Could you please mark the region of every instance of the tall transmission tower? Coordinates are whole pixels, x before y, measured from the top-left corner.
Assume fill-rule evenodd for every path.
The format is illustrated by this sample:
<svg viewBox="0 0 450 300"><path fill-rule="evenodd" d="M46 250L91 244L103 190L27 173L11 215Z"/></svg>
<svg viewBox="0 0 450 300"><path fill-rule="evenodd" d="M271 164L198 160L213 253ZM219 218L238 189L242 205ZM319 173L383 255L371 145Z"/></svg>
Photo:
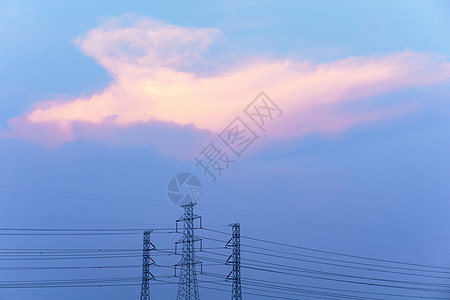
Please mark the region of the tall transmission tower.
<svg viewBox="0 0 450 300"><path fill-rule="evenodd" d="M150 279L154 279L153 275L150 271L150 265L155 264L154 260L151 258L150 253L151 250L155 250L155 246L151 243L150 239L150 235L152 232L152 230L148 230L143 232L143 255L142 276L141 295L140 300L149 300L150 298L149 283Z"/></svg>
<svg viewBox="0 0 450 300"><path fill-rule="evenodd" d="M227 260L227 264L232 264L232 271L228 274L227 279L232 279L232 295L231 300L242 300L241 283L241 272L240 239L240 223L234 223L229 225L232 227L232 236L227 243L226 247L232 247L232 253Z"/></svg>
<svg viewBox="0 0 450 300"><path fill-rule="evenodd" d="M183 232L183 236L176 244L175 252L177 248L177 244L182 244L182 259L176 266L181 266L181 269L178 287L177 300L199 300L198 282L197 281L196 264L201 262L195 259L195 242L201 240L194 236L194 219L200 219L200 228L201 226L201 217L193 214L193 210L195 203L190 203L182 206L184 209L184 214L181 218L177 220L177 232L178 230L178 222L183 221L184 223Z"/></svg>

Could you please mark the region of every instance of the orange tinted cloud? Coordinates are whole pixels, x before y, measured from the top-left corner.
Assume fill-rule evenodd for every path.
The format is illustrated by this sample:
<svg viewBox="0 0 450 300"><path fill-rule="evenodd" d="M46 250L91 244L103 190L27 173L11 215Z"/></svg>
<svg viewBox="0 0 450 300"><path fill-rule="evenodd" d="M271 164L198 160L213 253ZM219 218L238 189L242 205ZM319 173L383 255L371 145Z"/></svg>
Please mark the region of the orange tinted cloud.
<svg viewBox="0 0 450 300"><path fill-rule="evenodd" d="M394 117L412 110L417 103L392 103L382 110L374 111L346 111L345 106L351 103L364 102L370 97L411 86L425 85L445 81L450 77L450 64L441 58L409 51L373 56L348 58L329 63L318 64L288 60L244 59L239 63L208 75L193 71L197 65L203 63L203 57L216 37L221 34L219 30L207 28L200 29L180 27L149 19L125 16L108 21L75 40L83 53L92 57L108 71L112 79L111 83L100 92L67 101L54 101L37 104L34 109L10 120L8 130L1 133L3 137L30 139L46 145L55 146L81 138L96 136L89 132L107 128L111 130L164 122L178 126L186 126L215 133L224 128L262 89L286 112L274 125L270 137L296 138L312 132L323 131L342 131L354 125ZM81 126L90 130L77 130Z"/></svg>

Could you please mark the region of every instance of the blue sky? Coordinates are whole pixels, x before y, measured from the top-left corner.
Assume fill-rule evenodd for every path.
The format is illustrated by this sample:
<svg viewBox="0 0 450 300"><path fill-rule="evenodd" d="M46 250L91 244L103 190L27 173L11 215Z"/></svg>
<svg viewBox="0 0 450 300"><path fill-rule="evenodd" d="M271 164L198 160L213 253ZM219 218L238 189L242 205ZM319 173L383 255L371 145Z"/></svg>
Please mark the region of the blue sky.
<svg viewBox="0 0 450 300"><path fill-rule="evenodd" d="M448 225L449 198L450 68L450 4L445 1L247 1L193 1L188 4L178 1L0 1L0 193L1 197L0 228L147 228L172 226L183 211L168 203L166 185L172 176L183 171L195 173L205 186L198 208L205 226L228 232L228 223L239 222L245 235L331 251L419 263L450 266ZM204 176L191 157L201 151L262 89L285 111L244 155L213 184ZM124 299L138 296L139 286L94 289L0 289L0 299ZM18 238L2 237L3 248L80 246L140 248L141 236L92 239L79 237ZM173 299L176 288L163 286L152 290L156 299ZM59 273L29 272L29 280L59 278ZM21 280L23 272L0 273L1 280ZM91 194L125 196L142 200L118 198L114 201L103 201ZM73 271L72 278L115 275ZM171 246L175 237L155 237L155 242ZM162 37L153 44L144 39L147 31ZM92 196L62 197L61 191L88 194ZM204 298L225 294L201 289ZM140 269L126 270L126 276L140 276ZM95 105L97 96L103 100L100 110ZM173 33L168 43L164 38Z"/></svg>

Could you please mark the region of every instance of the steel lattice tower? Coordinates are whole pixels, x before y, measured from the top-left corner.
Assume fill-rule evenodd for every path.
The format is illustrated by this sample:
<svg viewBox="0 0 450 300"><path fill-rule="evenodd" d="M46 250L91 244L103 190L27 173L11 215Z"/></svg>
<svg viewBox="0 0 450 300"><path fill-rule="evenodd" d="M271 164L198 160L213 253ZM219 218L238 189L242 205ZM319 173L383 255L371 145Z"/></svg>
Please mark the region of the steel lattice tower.
<svg viewBox="0 0 450 300"><path fill-rule="evenodd" d="M177 231L178 229L178 221L184 221L183 236L175 245L182 243L182 260L176 265L181 267L181 269L178 287L177 300L199 300L199 295L197 277L196 268L196 264L201 263L195 259L195 242L201 240L195 237L194 232L194 220L200 217L200 225L201 223L201 217L193 214L193 209L196 203L191 203L182 206L184 209L184 214L181 218L177 220Z"/></svg>
<svg viewBox="0 0 450 300"><path fill-rule="evenodd" d="M149 283L150 279L154 279L153 275L150 271L150 265L155 264L154 260L150 257L150 251L155 249L155 247L150 241L150 235L152 232L152 230L148 230L143 232L143 255L142 276L141 295L140 300L150 300Z"/></svg>
<svg viewBox="0 0 450 300"><path fill-rule="evenodd" d="M231 300L242 300L241 283L241 266L240 261L241 263L240 254L240 223L235 223L230 225L232 228L232 238L228 241L227 246L232 248L232 253L227 260L228 264L232 263L232 271L228 274L227 279L232 279L232 295Z"/></svg>

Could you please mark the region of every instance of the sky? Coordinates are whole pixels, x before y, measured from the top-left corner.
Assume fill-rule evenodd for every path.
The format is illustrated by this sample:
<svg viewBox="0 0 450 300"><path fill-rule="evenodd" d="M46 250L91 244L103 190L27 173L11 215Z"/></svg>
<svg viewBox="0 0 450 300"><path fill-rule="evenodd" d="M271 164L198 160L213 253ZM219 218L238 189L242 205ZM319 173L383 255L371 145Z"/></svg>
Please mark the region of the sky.
<svg viewBox="0 0 450 300"><path fill-rule="evenodd" d="M0 0L0 228L95 228L172 228L184 210L171 204L167 196L167 183L177 173L189 172L201 179L203 194L195 208L205 227L230 232L229 224L239 222L244 236L359 256L450 267L449 202L450 139L450 3L446 1L189 1L101 1ZM141 249L141 233L128 236L0 236L0 248L122 248ZM96 288L0 289L0 299L129 299L139 297L139 285ZM42 271L0 271L1 281L125 276L140 277L140 268L131 268L119 273L92 270ZM220 148L222 157L233 161L222 173L208 174L196 160L202 158L209 144ZM227 130L238 124L248 131L237 154L226 142ZM152 286L152 296L158 299L173 299L177 293L174 285ZM153 234L152 241L164 248L173 248L176 234ZM264 124L250 112L256 103L266 103ZM201 297L229 297L228 293L200 288ZM26 261L12 261L5 266L26 266ZM343 287L337 283L319 282L320 286ZM124 263L140 265L140 256ZM248 293L247 299L261 299ZM32 262L37 267L47 261Z"/></svg>

